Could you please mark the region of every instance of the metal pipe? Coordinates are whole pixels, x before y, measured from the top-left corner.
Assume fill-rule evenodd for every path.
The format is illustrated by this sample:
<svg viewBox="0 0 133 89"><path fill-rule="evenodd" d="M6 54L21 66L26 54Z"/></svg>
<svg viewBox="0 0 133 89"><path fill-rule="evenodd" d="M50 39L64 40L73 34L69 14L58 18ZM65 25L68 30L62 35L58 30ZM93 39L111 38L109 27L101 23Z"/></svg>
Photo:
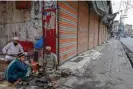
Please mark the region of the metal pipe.
<svg viewBox="0 0 133 89"><path fill-rule="evenodd" d="M43 58L44 58L45 42L47 42L45 41L45 31L44 31L45 29L44 29L45 24L43 20L43 14L44 14L44 4L45 4L44 1L42 1L42 31L43 31L43 34L42 35L43 35ZM44 41L45 41L45 42Z"/></svg>
<svg viewBox="0 0 133 89"><path fill-rule="evenodd" d="M58 57L58 64L60 64L60 41L58 40L60 40L59 36L60 38L59 29L59 10L57 9L57 12L56 11L57 15L57 19L56 17L57 23L56 22L57 28L57 37L58 45L57 43L58 47L57 54L58 55L57 59ZM58 6L58 0L57 2L57 8L60 6Z"/></svg>
<svg viewBox="0 0 133 89"><path fill-rule="evenodd" d="M90 33L89 35L90 27L90 12L91 14L90 9L90 4L88 2L89 7L88 5L89 9L87 10L89 10L89 14L88 25L88 50L90 45L89 44L89 37Z"/></svg>
<svg viewBox="0 0 133 89"><path fill-rule="evenodd" d="M78 23L79 25L79 0L78 2L78 6L77 19L77 56L79 54L78 51L79 51L78 47L79 49L78 45L79 47L78 42L78 35L79 31L78 33L79 27Z"/></svg>

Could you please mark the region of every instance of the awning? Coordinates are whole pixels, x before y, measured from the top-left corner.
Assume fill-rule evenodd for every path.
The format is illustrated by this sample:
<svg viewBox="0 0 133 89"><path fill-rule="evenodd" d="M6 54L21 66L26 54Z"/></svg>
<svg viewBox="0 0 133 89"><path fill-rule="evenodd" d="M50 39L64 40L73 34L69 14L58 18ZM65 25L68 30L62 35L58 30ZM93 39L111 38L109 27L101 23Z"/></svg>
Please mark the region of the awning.
<svg viewBox="0 0 133 89"><path fill-rule="evenodd" d="M109 9L112 7L110 6L111 4L108 5L107 1L92 1L92 4L96 13L102 17L101 21L105 24L109 26L110 25L111 25L115 17L116 17L117 13L111 14L109 13Z"/></svg>
<svg viewBox="0 0 133 89"><path fill-rule="evenodd" d="M103 16L103 15L108 13L109 11L109 6L107 5L107 1L92 1L92 4L95 10L98 15Z"/></svg>
<svg viewBox="0 0 133 89"><path fill-rule="evenodd" d="M113 21L117 14L118 13L113 13L115 14L107 14L103 15L101 20L104 24L108 25L112 25L110 23Z"/></svg>

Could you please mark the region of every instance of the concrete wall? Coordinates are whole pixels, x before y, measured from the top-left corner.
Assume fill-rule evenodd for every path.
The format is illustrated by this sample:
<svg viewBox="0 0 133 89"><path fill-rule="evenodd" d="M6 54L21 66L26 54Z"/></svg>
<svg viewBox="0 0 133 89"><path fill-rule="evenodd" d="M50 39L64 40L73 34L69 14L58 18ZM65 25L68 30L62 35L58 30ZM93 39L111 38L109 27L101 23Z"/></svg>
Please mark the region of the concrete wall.
<svg viewBox="0 0 133 89"><path fill-rule="evenodd" d="M30 9L22 10L20 10L16 9L15 5L15 1L11 2L10 1L6 2L0 2L0 44L1 42L0 46L0 50L7 42L9 42L13 36L17 36L21 39L20 40L26 41L26 40L30 41L34 41L36 37L41 37L42 35L42 15L41 11L42 3L40 2L32 2L32 5ZM36 20L33 18L37 18Z"/></svg>

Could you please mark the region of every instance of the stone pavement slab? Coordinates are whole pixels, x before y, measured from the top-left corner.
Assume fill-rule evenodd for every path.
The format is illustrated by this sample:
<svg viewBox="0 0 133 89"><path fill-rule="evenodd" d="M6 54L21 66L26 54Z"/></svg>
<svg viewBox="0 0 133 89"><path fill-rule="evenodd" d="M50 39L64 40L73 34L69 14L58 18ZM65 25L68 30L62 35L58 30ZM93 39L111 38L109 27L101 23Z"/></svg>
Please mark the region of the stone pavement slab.
<svg viewBox="0 0 133 89"><path fill-rule="evenodd" d="M129 60L125 54L125 52L122 45L121 44L118 40L111 39L106 44L103 50L99 52L102 54L101 57L100 57L95 60L91 60L87 67L87 69L85 69L85 73L84 75L79 77L80 76L71 76L66 79L63 80L63 83L65 80L65 83L61 84L61 86L57 89L133 89L133 71L131 66ZM61 80L60 82L62 82Z"/></svg>

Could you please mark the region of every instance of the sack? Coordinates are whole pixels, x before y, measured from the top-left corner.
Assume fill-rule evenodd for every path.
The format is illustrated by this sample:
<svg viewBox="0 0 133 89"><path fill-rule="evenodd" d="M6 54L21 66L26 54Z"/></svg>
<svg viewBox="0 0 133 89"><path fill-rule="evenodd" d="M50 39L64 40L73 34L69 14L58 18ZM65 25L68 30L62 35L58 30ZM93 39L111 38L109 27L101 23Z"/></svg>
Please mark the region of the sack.
<svg viewBox="0 0 133 89"><path fill-rule="evenodd" d="M35 44L35 48L38 49L43 47L43 37L38 40L37 41Z"/></svg>

